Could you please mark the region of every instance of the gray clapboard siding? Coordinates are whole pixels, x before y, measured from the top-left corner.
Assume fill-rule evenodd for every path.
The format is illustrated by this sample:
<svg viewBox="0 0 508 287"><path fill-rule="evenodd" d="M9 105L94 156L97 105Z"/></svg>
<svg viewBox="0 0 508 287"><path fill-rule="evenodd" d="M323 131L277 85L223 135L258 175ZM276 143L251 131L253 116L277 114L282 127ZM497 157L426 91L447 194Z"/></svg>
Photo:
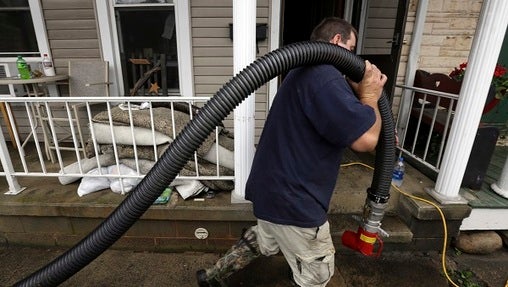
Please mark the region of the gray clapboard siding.
<svg viewBox="0 0 508 287"><path fill-rule="evenodd" d="M97 31L94 29L69 29L67 30L49 30L48 33L48 39L59 40L82 39L92 39L97 36Z"/></svg>
<svg viewBox="0 0 508 287"><path fill-rule="evenodd" d="M76 9L72 13L68 13L68 12L67 8L66 10L46 10L45 13L45 19L47 20L51 20L55 19L59 20L66 19L72 20L79 19L95 19L95 15L93 9Z"/></svg>
<svg viewBox="0 0 508 287"><path fill-rule="evenodd" d="M69 60L76 59L97 59L101 57L99 40L95 15L93 0L41 0L48 35L48 39L50 43L51 52L57 73L67 73L67 64Z"/></svg>
<svg viewBox="0 0 508 287"><path fill-rule="evenodd" d="M96 30L96 24L95 19L78 19L72 20L66 19L58 20L54 19L56 20L47 20L46 22L46 26L48 30L70 29L85 29Z"/></svg>
<svg viewBox="0 0 508 287"><path fill-rule="evenodd" d="M59 49L70 49L74 48L83 49L99 49L99 44L97 40L95 39L81 39L63 40L58 39L54 40L50 40L50 45L52 48Z"/></svg>
<svg viewBox="0 0 508 287"><path fill-rule="evenodd" d="M53 49L52 50L53 57L58 58L66 58L64 59L77 58L96 59L100 58L100 50L98 49L55 49L57 48ZM66 64L65 67L60 67L56 66L58 73L66 73L67 68Z"/></svg>
<svg viewBox="0 0 508 287"><path fill-rule="evenodd" d="M93 1L91 0L42 0L43 9L80 9L84 8L93 9Z"/></svg>
<svg viewBox="0 0 508 287"><path fill-rule="evenodd" d="M195 94L199 96L209 96L215 94L226 82L230 80L233 74L233 55L232 42L229 36L229 24L233 22L232 15L232 1L228 0L209 1L203 0L191 0L191 11L192 17L191 22L193 51ZM262 130L266 118L267 102L267 92L266 85L256 91L255 120L255 136L257 140ZM268 23L269 7L269 0L262 0L257 2L257 23ZM268 40L258 43L259 52L258 56L265 54L268 49ZM233 128L232 116L231 115L224 121L224 125L228 128Z"/></svg>
<svg viewBox="0 0 508 287"><path fill-rule="evenodd" d="M210 84L212 85L218 83L225 83L231 79L231 76L217 76L213 77L206 75L204 76L195 76L195 80L201 83L202 84Z"/></svg>
<svg viewBox="0 0 508 287"><path fill-rule="evenodd" d="M226 67L222 66L224 67L196 67L194 70L194 75L196 76L209 75L213 72L216 72L222 75L232 74L232 68L230 67Z"/></svg>
<svg viewBox="0 0 508 287"><path fill-rule="evenodd" d="M212 37L216 36L217 37L223 37L222 35L228 34L229 32L229 28L226 24L224 27L213 27L215 28L207 27L201 27L196 29L192 29L192 35L197 38L201 38Z"/></svg>
<svg viewBox="0 0 508 287"><path fill-rule="evenodd" d="M209 57L195 57L194 60L194 64L195 68L204 66L207 67L212 67L216 66L218 67L223 66L231 67L229 75L232 75L233 69L232 64L233 66L233 61L232 57L217 57L213 58ZM211 71L211 75L215 75Z"/></svg>
<svg viewBox="0 0 508 287"><path fill-rule="evenodd" d="M193 55L196 57L203 57L207 56L220 57L227 57L233 54L233 48L231 47L205 47L207 48L201 47L195 47L197 48L193 48Z"/></svg>
<svg viewBox="0 0 508 287"><path fill-rule="evenodd" d="M193 46L202 47L228 47L232 46L232 42L229 38L219 37L211 37L209 36L205 38L193 38L192 42Z"/></svg>

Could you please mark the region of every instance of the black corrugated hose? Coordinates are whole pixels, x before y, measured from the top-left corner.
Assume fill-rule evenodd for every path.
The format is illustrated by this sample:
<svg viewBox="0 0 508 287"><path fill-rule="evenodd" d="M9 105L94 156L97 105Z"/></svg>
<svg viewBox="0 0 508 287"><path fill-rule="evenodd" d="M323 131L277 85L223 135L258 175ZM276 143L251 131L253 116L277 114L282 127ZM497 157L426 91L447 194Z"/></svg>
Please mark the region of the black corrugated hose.
<svg viewBox="0 0 508 287"><path fill-rule="evenodd" d="M345 49L328 43L310 41L292 44L273 51L256 60L225 84L203 107L174 140L167 150L143 179L114 211L93 231L73 247L45 266L19 282L14 286L55 286L63 282L94 260L122 236L143 214L174 179L193 154L209 135L225 118L228 114L248 96L271 79L298 66L321 64L330 64L335 66L352 80L358 81L362 79L365 65L363 60ZM368 195L378 197L381 201L388 200L391 176L395 156L393 119L390 106L384 93L379 102L379 107L383 123L382 137L378 143L373 184Z"/></svg>

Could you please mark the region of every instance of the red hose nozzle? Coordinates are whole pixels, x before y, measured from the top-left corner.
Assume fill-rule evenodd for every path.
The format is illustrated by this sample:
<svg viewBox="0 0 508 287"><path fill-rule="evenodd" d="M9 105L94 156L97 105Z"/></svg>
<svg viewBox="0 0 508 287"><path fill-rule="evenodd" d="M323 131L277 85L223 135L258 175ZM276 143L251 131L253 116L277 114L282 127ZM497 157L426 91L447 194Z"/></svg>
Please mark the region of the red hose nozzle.
<svg viewBox="0 0 508 287"><path fill-rule="evenodd" d="M342 241L343 245L354 250L358 251L363 254L369 256L379 257L381 253L383 246L383 242L377 233L372 233L365 230L361 227L359 227L356 233L352 231L347 230L343 233L342 237ZM377 251L378 252L374 253L374 246L377 240L379 246Z"/></svg>

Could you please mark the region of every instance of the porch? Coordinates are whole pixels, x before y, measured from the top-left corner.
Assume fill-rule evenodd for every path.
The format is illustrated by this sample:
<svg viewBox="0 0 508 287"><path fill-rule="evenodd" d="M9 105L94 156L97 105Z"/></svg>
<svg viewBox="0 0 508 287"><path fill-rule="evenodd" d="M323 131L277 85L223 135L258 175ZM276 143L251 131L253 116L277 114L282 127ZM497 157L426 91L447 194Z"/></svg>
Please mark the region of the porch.
<svg viewBox="0 0 508 287"><path fill-rule="evenodd" d="M79 182L66 185L61 185L56 177L31 177L18 177L19 184L27 189L17 195L0 194L0 236L3 243L18 245L72 247L102 222L118 205L126 197L107 189L80 197L76 194ZM163 205L152 205L147 212L111 248L145 251L225 251L237 240L243 228L251 225L255 222L250 203L232 204L230 192L217 192L214 198L204 198L203 194L184 200L177 192L173 192L168 203ZM388 209L382 226L391 236L384 239L384 250L441 250L443 241L442 223L436 208L403 196L392 188ZM351 216L361 214L366 195L364 190L371 185L372 172L369 168L354 163L361 162L372 166L374 158L372 154L358 154L348 151L345 157L331 203L329 215L336 249L344 251L340 238L344 230L357 230L358 224ZM402 187L403 191L433 201L424 191L425 187L433 186L434 182L413 167L408 165L404 183ZM471 208L466 205L442 205L441 207L446 217L449 235L448 240L457 235L463 218L469 215ZM196 233L199 227L206 229L207 235L206 239L198 239ZM0 190L5 191L9 188L5 181L0 181ZM48 162L48 170L58 168L58 164ZM34 154L34 147L29 145L26 154Z"/></svg>
<svg viewBox="0 0 508 287"><path fill-rule="evenodd" d="M91 164L106 167L106 161L100 158L107 152L113 152L108 165L118 166L124 158L119 155L119 146L130 143L136 151L144 142L157 160L158 152L170 139L160 142L155 138L174 137L179 130L175 120L183 107L187 108L187 121L192 117L192 110L206 102L209 98L164 97L92 98L83 99L64 97L13 98L3 97L10 122L18 122L13 127L14 142L2 142L2 169L0 174L8 180L0 180L0 236L3 241L12 244L71 247L102 222L126 196L106 189L78 197L77 190L85 178L119 178L114 174L88 174ZM142 217L113 247L140 250L225 250L237 239L243 228L255 222L250 203L232 204L232 191L220 191L212 198L207 198L202 194L186 199L174 189L169 202L163 205L152 205ZM442 223L438 211L432 206L401 195L393 189L382 227L391 235L385 241L385 248L416 250L440 250L443 240ZM358 154L348 151L345 156L330 207L330 218L335 242L340 249L340 237L345 230L356 230L359 224L351 217L362 213L367 188L371 186L372 170L355 162L374 166L374 156L370 154ZM196 169L187 174L180 174L176 179L203 181L231 181L235 177L223 171L231 152L220 151L220 146L227 146L224 130L217 128L212 146L206 154L196 153L192 161ZM425 192L425 188L436 186L434 181L414 167L408 165L402 190L406 192L436 202ZM449 239L457 234L464 218L469 217L471 206L464 204L440 205L447 220ZM507 148L501 146L495 150L497 160L486 178L482 193L463 190L471 198L480 194L491 195L489 184L499 177L501 170L498 165L506 158ZM146 172L142 152L129 152L134 173L120 176L129 179L142 178ZM470 203L498 210L508 210L508 202L504 199L484 201L480 198ZM176 126L165 134L155 133L157 114L162 114L167 125ZM203 173L200 165L204 159L213 161L210 175ZM92 159L83 159L84 141L94 153ZM79 102L85 107L74 120L72 106ZM124 124L119 126L113 118L117 111L123 116ZM57 138L70 128L70 137L61 143ZM149 104L146 111L137 110L141 101ZM197 239L196 231L207 233L206 239ZM146 117L144 128L135 125L142 117ZM58 125L54 120L53 115L64 115ZM103 149L102 145L107 143L117 148ZM127 108L123 113L116 109L120 106ZM99 129L107 131L100 136ZM72 182L75 177L84 179ZM26 126L18 119L25 119Z"/></svg>

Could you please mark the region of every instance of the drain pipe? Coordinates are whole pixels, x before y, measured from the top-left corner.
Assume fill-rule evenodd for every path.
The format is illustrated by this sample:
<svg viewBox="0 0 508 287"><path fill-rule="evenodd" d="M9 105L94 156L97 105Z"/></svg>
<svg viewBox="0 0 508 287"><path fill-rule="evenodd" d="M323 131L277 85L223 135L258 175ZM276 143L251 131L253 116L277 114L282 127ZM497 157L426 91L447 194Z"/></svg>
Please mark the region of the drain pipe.
<svg viewBox="0 0 508 287"><path fill-rule="evenodd" d="M73 247L45 266L19 282L14 286L55 286L65 281L100 255L123 235L143 214L174 179L196 150L216 127L223 121L230 112L250 94L274 77L298 66L318 64L330 64L335 66L352 80L357 82L362 79L365 67L364 61L347 50L335 45L323 42L300 42L272 51L250 64L227 83L201 108L199 113L189 122L143 179L112 213L93 231ZM390 106L387 97L383 94L378 103L383 125L379 142L376 151L376 159L374 175L368 197L370 201L385 204L388 199L393 165L395 158L394 124ZM374 221L381 221L378 215Z"/></svg>

